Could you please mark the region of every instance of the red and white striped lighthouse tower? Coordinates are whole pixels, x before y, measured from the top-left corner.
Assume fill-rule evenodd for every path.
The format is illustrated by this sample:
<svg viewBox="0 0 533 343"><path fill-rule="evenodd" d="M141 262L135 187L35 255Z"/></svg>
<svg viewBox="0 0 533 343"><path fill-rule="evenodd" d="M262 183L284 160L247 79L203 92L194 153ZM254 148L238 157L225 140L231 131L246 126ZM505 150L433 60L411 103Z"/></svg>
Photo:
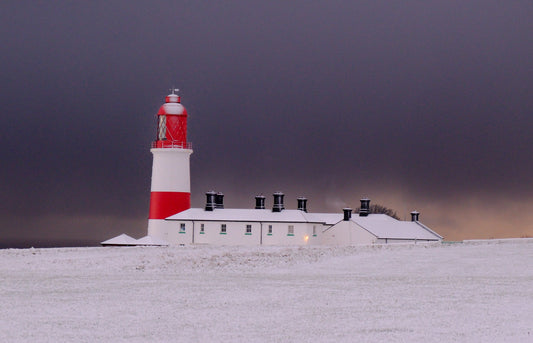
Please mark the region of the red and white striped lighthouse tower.
<svg viewBox="0 0 533 343"><path fill-rule="evenodd" d="M166 97L165 103L160 108L157 114L158 122L157 137L152 146L153 161L151 187L150 205L148 225L148 235L168 240L168 235L172 230L172 224L163 220L167 217L190 208L190 156L193 152L191 143L187 142L187 112L185 108L180 102L180 97L174 92L178 89L173 89L171 94Z"/></svg>

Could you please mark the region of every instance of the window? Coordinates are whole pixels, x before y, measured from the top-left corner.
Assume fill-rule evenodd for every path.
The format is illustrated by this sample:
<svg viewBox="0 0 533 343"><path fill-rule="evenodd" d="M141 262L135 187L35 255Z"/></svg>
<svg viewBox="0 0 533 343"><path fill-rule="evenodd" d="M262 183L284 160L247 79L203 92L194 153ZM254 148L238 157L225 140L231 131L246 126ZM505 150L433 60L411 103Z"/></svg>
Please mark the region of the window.
<svg viewBox="0 0 533 343"><path fill-rule="evenodd" d="M272 225L268 225L268 233L266 234L271 235L272 235Z"/></svg>
<svg viewBox="0 0 533 343"><path fill-rule="evenodd" d="M251 224L247 224L246 227L246 229L245 234L247 235L251 235L252 233L252 226Z"/></svg>
<svg viewBox="0 0 533 343"><path fill-rule="evenodd" d="M202 223L200 226L200 234L205 234L205 224Z"/></svg>
<svg viewBox="0 0 533 343"><path fill-rule="evenodd" d="M287 235L290 236L294 236L294 225L288 225L288 231Z"/></svg>
<svg viewBox="0 0 533 343"><path fill-rule="evenodd" d="M164 115L160 115L162 116L159 116L158 135L158 140L166 140L166 116Z"/></svg>
<svg viewBox="0 0 533 343"><path fill-rule="evenodd" d="M226 224L221 224L221 227L220 234L225 234L227 233L227 229Z"/></svg>
<svg viewBox="0 0 533 343"><path fill-rule="evenodd" d="M180 223L180 227L179 232L181 233L185 233L185 227L186 229L185 224L186 223Z"/></svg>
<svg viewBox="0 0 533 343"><path fill-rule="evenodd" d="M316 225L313 225L313 236L314 236L318 235L316 233Z"/></svg>

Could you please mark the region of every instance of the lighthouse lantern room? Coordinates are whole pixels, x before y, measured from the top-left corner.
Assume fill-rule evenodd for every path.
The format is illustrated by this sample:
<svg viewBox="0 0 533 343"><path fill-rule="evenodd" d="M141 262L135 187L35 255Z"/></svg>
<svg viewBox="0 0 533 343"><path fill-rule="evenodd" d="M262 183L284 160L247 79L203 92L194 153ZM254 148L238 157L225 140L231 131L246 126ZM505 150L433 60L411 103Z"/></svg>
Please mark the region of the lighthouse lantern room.
<svg viewBox="0 0 533 343"><path fill-rule="evenodd" d="M165 218L190 208L190 156L193 152L191 144L187 140L187 111L181 103L180 96L176 95L177 89L173 89L171 94L167 95L164 103L160 108L157 114L157 136L152 145L153 160L149 217L148 224L148 235L171 241L175 237L169 237L176 230L171 230L171 223L164 221Z"/></svg>
<svg viewBox="0 0 533 343"><path fill-rule="evenodd" d="M158 127L156 140L153 145L154 148L162 148L166 147L171 148L190 148L190 144L187 143L186 135L187 133L187 112L185 108L181 103L181 99L178 95L174 93L178 89L174 89L166 98L165 103L160 108L157 114L158 118Z"/></svg>

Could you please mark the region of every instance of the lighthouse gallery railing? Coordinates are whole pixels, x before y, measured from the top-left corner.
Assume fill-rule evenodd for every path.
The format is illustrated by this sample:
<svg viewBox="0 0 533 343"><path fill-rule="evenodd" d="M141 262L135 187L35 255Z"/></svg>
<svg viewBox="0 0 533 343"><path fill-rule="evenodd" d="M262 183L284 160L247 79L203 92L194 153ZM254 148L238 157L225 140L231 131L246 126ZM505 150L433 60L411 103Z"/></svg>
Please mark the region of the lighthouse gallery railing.
<svg viewBox="0 0 533 343"><path fill-rule="evenodd" d="M166 141L156 141L151 143L151 148L175 148L188 149L192 149L192 143L190 142L182 143L184 142Z"/></svg>

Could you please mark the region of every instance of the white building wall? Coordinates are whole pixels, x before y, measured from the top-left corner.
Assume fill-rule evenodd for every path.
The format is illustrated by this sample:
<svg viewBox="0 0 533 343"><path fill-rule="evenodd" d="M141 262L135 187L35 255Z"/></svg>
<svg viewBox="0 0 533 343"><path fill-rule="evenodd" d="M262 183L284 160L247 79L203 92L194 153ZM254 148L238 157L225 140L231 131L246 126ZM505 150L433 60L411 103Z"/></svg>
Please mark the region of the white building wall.
<svg viewBox="0 0 533 343"><path fill-rule="evenodd" d="M185 233L179 233L180 222L170 221L165 220L161 219L149 219L149 227L150 229L148 233L150 236L161 239L167 242L172 245L183 244L190 244L192 236L191 232L186 229Z"/></svg>
<svg viewBox="0 0 533 343"><path fill-rule="evenodd" d="M299 246L310 245L330 245L334 246L357 245L386 244L403 244L408 243L420 244L438 242L438 240L433 241L409 239L380 239L353 221L341 221L332 226L320 223L284 222L252 222L172 220L150 220L159 222L151 233L153 237L162 239L173 245L184 244L184 245L195 244L230 245L240 246L265 245L295 245ZM225 233L220 229L223 223L226 227ZM247 225L251 225L251 232L247 232ZM181 224L185 224L185 230L181 230ZM289 226L293 227L293 231L289 233ZM273 227L269 233L269 226ZM204 230L201 230L203 224Z"/></svg>
<svg viewBox="0 0 533 343"><path fill-rule="evenodd" d="M351 221L341 221L327 229L322 233L321 240L321 244L337 246L342 245L349 245L372 244L376 242L377 238Z"/></svg>
<svg viewBox="0 0 533 343"><path fill-rule="evenodd" d="M375 244L377 241L377 237L366 230L362 228L356 224L350 221L350 244L353 245L357 245L366 244L364 245Z"/></svg>
<svg viewBox="0 0 533 343"><path fill-rule="evenodd" d="M320 224L316 223L318 224L308 224L309 226L309 240L307 244L310 245L320 245L321 243L321 237L322 233L325 229L327 226L322 225L324 224Z"/></svg>
<svg viewBox="0 0 533 343"><path fill-rule="evenodd" d="M201 244L226 245L259 245L261 237L260 230L260 224L256 222L209 222L195 221L195 235L194 244ZM246 226L251 224L251 233L246 233ZM222 232L221 227L224 223L226 226L226 233ZM204 226L203 234L201 229L202 223Z"/></svg>
<svg viewBox="0 0 533 343"><path fill-rule="evenodd" d="M319 242L318 238L312 236L312 224L304 223L281 223L263 222L263 245L301 245L318 244ZM267 233L269 225L272 225L272 234ZM289 234L289 226L293 226L293 234Z"/></svg>
<svg viewBox="0 0 533 343"><path fill-rule="evenodd" d="M324 224L276 222L232 222L177 220L157 220L158 222L151 234L154 237L162 239L173 245L203 244L245 246L262 245L330 245L334 246L353 245L422 243L430 243L434 241L403 239L379 239L375 236L351 221L342 221L330 227ZM226 233L222 232L221 228L222 224L226 224ZM289 226L293 226L293 234L289 233ZM247 225L251 225L251 232L247 232ZM272 232L269 234L269 226L272 226ZM181 224L186 225L183 231ZM203 224L204 230L201 230Z"/></svg>
<svg viewBox="0 0 533 343"><path fill-rule="evenodd" d="M193 223L184 221L173 222L174 226L171 228L171 232L169 233L170 237L174 238L173 242L176 244L181 244L185 245L192 244L193 228ZM185 230L182 229L182 224L185 224Z"/></svg>
<svg viewBox="0 0 533 343"><path fill-rule="evenodd" d="M321 244L321 236L324 226L321 224L299 223L238 222L198 221L184 220L186 221L173 221L166 220L163 224L158 226L158 231L154 232L154 236L163 239L172 245L187 244L238 245L244 246L251 245L317 245ZM293 235L289 234L289 224L294 227ZM226 233L221 232L221 225L226 224ZM251 225L251 233L247 233L246 225ZM267 233L269 225L272 225L272 234ZM180 229L182 223L185 224L185 231Z"/></svg>

